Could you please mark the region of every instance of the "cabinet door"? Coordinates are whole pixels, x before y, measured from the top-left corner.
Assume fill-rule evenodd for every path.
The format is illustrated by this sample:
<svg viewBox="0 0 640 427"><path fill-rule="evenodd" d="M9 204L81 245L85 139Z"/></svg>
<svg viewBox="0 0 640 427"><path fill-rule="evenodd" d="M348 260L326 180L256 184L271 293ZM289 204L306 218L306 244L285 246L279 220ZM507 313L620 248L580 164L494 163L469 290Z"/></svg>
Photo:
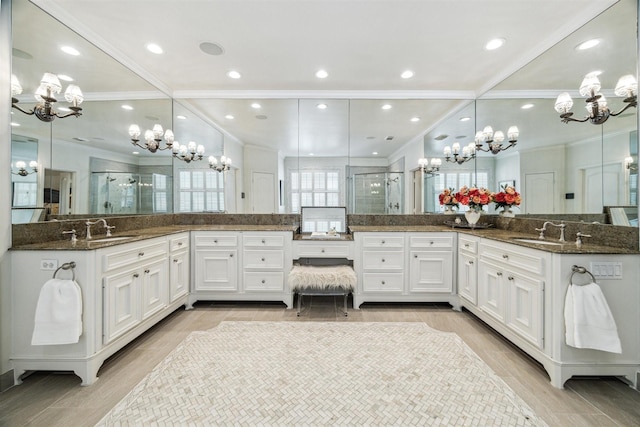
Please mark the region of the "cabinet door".
<svg viewBox="0 0 640 427"><path fill-rule="evenodd" d="M453 291L452 267L453 269L453 256L451 251L411 251L410 256L410 281L409 288L411 292L450 293Z"/></svg>
<svg viewBox="0 0 640 427"><path fill-rule="evenodd" d="M222 291L238 291L238 280L237 249L215 250L198 249L195 254L196 258L195 263L195 290Z"/></svg>
<svg viewBox="0 0 640 427"><path fill-rule="evenodd" d="M107 344L140 323L141 319L140 288L142 279L139 270L130 270L103 277L104 299L103 342Z"/></svg>
<svg viewBox="0 0 640 427"><path fill-rule="evenodd" d="M168 305L168 286L167 282L168 274L168 263L166 257L145 265L142 269L142 318L145 319L160 311Z"/></svg>
<svg viewBox="0 0 640 427"><path fill-rule="evenodd" d="M478 284L478 307L488 314L504 323L505 315L505 283L503 270L498 267L488 263L481 261L479 265Z"/></svg>
<svg viewBox="0 0 640 427"><path fill-rule="evenodd" d="M477 261L475 257L471 255L460 253L458 259L458 294L476 306L477 303L477 292L478 274Z"/></svg>
<svg viewBox="0 0 640 427"><path fill-rule="evenodd" d="M526 277L522 275L508 273L504 273L507 275L506 286L507 295L506 314L506 322L507 326L529 341L541 348L543 347L543 307L544 283L541 279Z"/></svg>
<svg viewBox="0 0 640 427"><path fill-rule="evenodd" d="M175 253L170 256L170 281L169 288L170 302L173 302L182 296L188 293L189 287L189 251L181 251Z"/></svg>

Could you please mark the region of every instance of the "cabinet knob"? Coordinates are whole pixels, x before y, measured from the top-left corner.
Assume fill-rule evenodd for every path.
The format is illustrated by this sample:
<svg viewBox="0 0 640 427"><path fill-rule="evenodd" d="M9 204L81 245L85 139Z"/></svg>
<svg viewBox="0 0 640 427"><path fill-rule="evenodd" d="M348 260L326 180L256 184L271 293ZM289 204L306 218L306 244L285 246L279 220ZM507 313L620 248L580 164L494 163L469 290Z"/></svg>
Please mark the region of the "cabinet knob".
<svg viewBox="0 0 640 427"><path fill-rule="evenodd" d="M178 246L182 246L183 243L182 242L178 242Z"/></svg>
<svg viewBox="0 0 640 427"><path fill-rule="evenodd" d="M509 257L509 255L508 254L504 254L502 255L503 259L508 259Z"/></svg>
<svg viewBox="0 0 640 427"><path fill-rule="evenodd" d="M262 241L263 245L265 243L265 239L262 239L261 243Z"/></svg>
<svg viewBox="0 0 640 427"><path fill-rule="evenodd" d="M231 254L230 253L230 257L233 257L235 255Z"/></svg>
<svg viewBox="0 0 640 427"><path fill-rule="evenodd" d="M263 284L266 282L264 279L260 282Z"/></svg>
<svg viewBox="0 0 640 427"><path fill-rule="evenodd" d="M174 263L178 263L180 261L177 259L178 258L174 259L173 260Z"/></svg>
<svg viewBox="0 0 640 427"><path fill-rule="evenodd" d="M144 256L144 252L140 252L139 251L138 256L142 257L140 256Z"/></svg>
<svg viewBox="0 0 640 427"><path fill-rule="evenodd" d="M263 261L264 263L265 259L264 257L260 259L262 260L260 261Z"/></svg>
<svg viewBox="0 0 640 427"><path fill-rule="evenodd" d="M325 253L325 249L321 249L321 253Z"/></svg>
<svg viewBox="0 0 640 427"><path fill-rule="evenodd" d="M385 244L385 240L383 240L382 239L381 244Z"/></svg>
<svg viewBox="0 0 640 427"><path fill-rule="evenodd" d="M139 274L138 273L134 273L133 276L134 278L138 278L139 276Z"/></svg>
<svg viewBox="0 0 640 427"><path fill-rule="evenodd" d="M508 276L508 280L511 281L515 280L514 279L514 277L512 276Z"/></svg>
<svg viewBox="0 0 640 427"><path fill-rule="evenodd" d="M385 261L384 257L381 261L382 262L384 263Z"/></svg>
<svg viewBox="0 0 640 427"><path fill-rule="evenodd" d="M470 265L473 265L475 263L473 262L475 261L472 260L468 261L469 266Z"/></svg>
<svg viewBox="0 0 640 427"><path fill-rule="evenodd" d="M416 255L414 255L414 258L418 258L418 256Z"/></svg>
<svg viewBox="0 0 640 427"><path fill-rule="evenodd" d="M430 241L430 245L433 245L434 243L434 241Z"/></svg>
<svg viewBox="0 0 640 427"><path fill-rule="evenodd" d="M469 248L470 245L468 244L464 244L465 249L466 248Z"/></svg>
<svg viewBox="0 0 640 427"><path fill-rule="evenodd" d="M215 238L214 243L216 243L217 245L218 241L217 238L216 240Z"/></svg>
<svg viewBox="0 0 640 427"><path fill-rule="evenodd" d="M496 272L497 276L501 276L504 274L501 272L497 272L497 274Z"/></svg>
<svg viewBox="0 0 640 427"><path fill-rule="evenodd" d="M150 271L149 269L145 269L144 271L146 275L147 274L151 272Z"/></svg>
<svg viewBox="0 0 640 427"><path fill-rule="evenodd" d="M385 281L384 280L380 282L382 283L380 284L385 285Z"/></svg>

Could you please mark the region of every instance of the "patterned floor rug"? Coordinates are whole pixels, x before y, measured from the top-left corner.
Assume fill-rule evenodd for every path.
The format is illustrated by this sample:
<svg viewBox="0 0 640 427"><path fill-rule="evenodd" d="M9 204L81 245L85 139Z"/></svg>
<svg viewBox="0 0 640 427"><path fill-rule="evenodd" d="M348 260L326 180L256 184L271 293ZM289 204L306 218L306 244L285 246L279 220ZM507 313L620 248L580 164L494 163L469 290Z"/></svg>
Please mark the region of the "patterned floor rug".
<svg viewBox="0 0 640 427"><path fill-rule="evenodd" d="M531 426L546 425L456 334L436 331L421 323L267 322L224 322L212 330L192 333L99 422L99 426L116 425L323 425Z"/></svg>

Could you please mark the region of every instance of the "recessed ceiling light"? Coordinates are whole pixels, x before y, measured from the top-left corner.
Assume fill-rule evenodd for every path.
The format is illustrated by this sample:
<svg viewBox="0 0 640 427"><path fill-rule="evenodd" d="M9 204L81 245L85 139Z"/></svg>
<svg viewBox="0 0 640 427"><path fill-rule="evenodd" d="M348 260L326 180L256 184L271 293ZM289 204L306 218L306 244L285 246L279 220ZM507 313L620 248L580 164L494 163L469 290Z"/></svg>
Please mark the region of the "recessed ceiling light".
<svg viewBox="0 0 640 427"><path fill-rule="evenodd" d="M145 115L145 119L146 118L151 121L160 121L160 118L156 116L149 115Z"/></svg>
<svg viewBox="0 0 640 427"><path fill-rule="evenodd" d="M413 117L409 120L412 122L417 122L421 120L420 117Z"/></svg>
<svg viewBox="0 0 640 427"><path fill-rule="evenodd" d="M256 115L255 118L261 120L266 120L268 117L265 115Z"/></svg>
<svg viewBox="0 0 640 427"><path fill-rule="evenodd" d="M132 154L137 155L139 155L139 152L137 151L133 151Z"/></svg>
<svg viewBox="0 0 640 427"><path fill-rule="evenodd" d="M327 109L328 106L326 104L322 103L318 104L317 103L317 108L322 110Z"/></svg>
<svg viewBox="0 0 640 427"><path fill-rule="evenodd" d="M309 156L313 156L315 154L313 153L309 153Z"/></svg>
<svg viewBox="0 0 640 427"><path fill-rule="evenodd" d="M326 70L320 69L322 70L318 70L315 75L316 75L317 78L323 79L328 77L328 73Z"/></svg>
<svg viewBox="0 0 640 427"><path fill-rule="evenodd" d="M225 119L232 120L236 117L232 116L234 115L228 114L226 116L225 114Z"/></svg>
<svg viewBox="0 0 640 427"><path fill-rule="evenodd" d="M252 102L251 107L255 109L260 109L261 107L262 106L258 103L253 103Z"/></svg>
<svg viewBox="0 0 640 427"><path fill-rule="evenodd" d="M80 55L80 52L74 48L70 46L62 46L61 49L64 52L70 55L76 56Z"/></svg>
<svg viewBox="0 0 640 427"><path fill-rule="evenodd" d="M241 78L241 74L238 71L232 70L227 73L227 76L233 79L237 79Z"/></svg>
<svg viewBox="0 0 640 427"><path fill-rule="evenodd" d="M75 80L71 77L63 74L58 74L57 77L61 80L69 82L71 82Z"/></svg>
<svg viewBox="0 0 640 427"><path fill-rule="evenodd" d="M201 51L202 51L207 54L211 55L216 56L222 55L224 52L224 48L221 46L215 43L209 42L202 42L199 46Z"/></svg>
<svg viewBox="0 0 640 427"><path fill-rule="evenodd" d="M393 107L389 104L384 104L381 108L384 110L388 110L392 108Z"/></svg>
<svg viewBox="0 0 640 427"><path fill-rule="evenodd" d="M366 139L371 140L376 138L373 136L367 136Z"/></svg>
<svg viewBox="0 0 640 427"><path fill-rule="evenodd" d="M125 110L130 110L128 111L135 109L132 106L125 104L120 107Z"/></svg>
<svg viewBox="0 0 640 427"><path fill-rule="evenodd" d="M410 70L407 70L403 72L402 71L401 78L406 79L412 78L414 76L414 72Z"/></svg>
<svg viewBox="0 0 640 427"><path fill-rule="evenodd" d="M15 122L11 122L10 126L11 125L13 127L17 127L21 126L20 124Z"/></svg>
<svg viewBox="0 0 640 427"><path fill-rule="evenodd" d="M459 120L459 121L464 122L468 121L472 118L471 117L465 116L466 117L461 117Z"/></svg>
<svg viewBox="0 0 640 427"><path fill-rule="evenodd" d="M158 45L154 43L150 43L146 45L147 50L152 53L157 54L161 54L163 53L163 49Z"/></svg>
<svg viewBox="0 0 640 427"><path fill-rule="evenodd" d="M89 142L90 140L90 139L82 137L74 137L71 139L73 139L80 142Z"/></svg>
<svg viewBox="0 0 640 427"><path fill-rule="evenodd" d="M577 47L576 45L576 50L584 50L589 49L596 46L600 43L600 39L593 39L582 42Z"/></svg>
<svg viewBox="0 0 640 427"><path fill-rule="evenodd" d="M598 76L600 75L604 72L600 70L595 70L586 74L589 75Z"/></svg>
<svg viewBox="0 0 640 427"><path fill-rule="evenodd" d="M186 118L186 116L182 115L177 115L176 118L181 120L185 120Z"/></svg>
<svg viewBox="0 0 640 427"><path fill-rule="evenodd" d="M530 103L526 104L525 104L521 106L521 109L525 109L524 110L533 108L534 106L534 104Z"/></svg>
<svg viewBox="0 0 640 427"><path fill-rule="evenodd" d="M499 48L503 46L506 41L505 39L501 38L496 38L491 40L485 45L485 49L488 50L494 50Z"/></svg>
<svg viewBox="0 0 640 427"><path fill-rule="evenodd" d="M373 152L372 155L378 155L378 152Z"/></svg>

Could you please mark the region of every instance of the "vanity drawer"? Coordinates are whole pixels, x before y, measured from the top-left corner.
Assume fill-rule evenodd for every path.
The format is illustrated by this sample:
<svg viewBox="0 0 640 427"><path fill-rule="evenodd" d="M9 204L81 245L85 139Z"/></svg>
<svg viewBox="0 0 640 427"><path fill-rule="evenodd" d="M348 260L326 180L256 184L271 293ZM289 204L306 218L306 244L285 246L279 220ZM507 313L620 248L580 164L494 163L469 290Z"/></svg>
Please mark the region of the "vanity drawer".
<svg viewBox="0 0 640 427"><path fill-rule="evenodd" d="M362 238L362 247L367 248L404 248L404 236L395 234L394 235L386 234L382 234L376 233L372 235L364 235Z"/></svg>
<svg viewBox="0 0 640 427"><path fill-rule="evenodd" d="M284 291L284 272L245 272L243 277L244 279L244 290L249 291Z"/></svg>
<svg viewBox="0 0 640 427"><path fill-rule="evenodd" d="M244 256L244 268L269 269L283 269L284 265L284 251L280 250L244 250L243 254Z"/></svg>
<svg viewBox="0 0 640 427"><path fill-rule="evenodd" d="M409 237L409 244L411 248L439 248L437 249L446 248L453 249L454 240L454 236L450 235L446 236L440 235L436 235L432 236L426 233L423 235L414 235Z"/></svg>
<svg viewBox="0 0 640 427"><path fill-rule="evenodd" d="M196 234L194 237L194 243L197 248L204 247L210 248L213 247L238 247L238 235L235 233L230 233L226 234L222 233L211 234L207 233L205 234Z"/></svg>
<svg viewBox="0 0 640 427"><path fill-rule="evenodd" d="M488 242L484 239L480 246L480 255L482 259L491 260L500 264L498 265L505 265L539 275L545 275L545 266L548 262L548 254L538 250L525 248L516 245L504 244L497 242Z"/></svg>
<svg viewBox="0 0 640 427"><path fill-rule="evenodd" d="M478 241L470 238L466 236L459 235L459 240L458 247L460 251L470 254L478 254Z"/></svg>
<svg viewBox="0 0 640 427"><path fill-rule="evenodd" d="M285 239L283 235L278 235L268 234L260 235L248 234L243 236L243 244L246 248L247 246L254 247L261 247L280 248L284 247L284 243Z"/></svg>
<svg viewBox="0 0 640 427"><path fill-rule="evenodd" d="M365 270L378 270L399 269L403 269L404 265L404 251L363 251L362 256L362 268Z"/></svg>
<svg viewBox="0 0 640 427"><path fill-rule="evenodd" d="M391 292L398 293L402 292L404 284L404 273L363 273L363 282L362 286L364 292Z"/></svg>
<svg viewBox="0 0 640 427"><path fill-rule="evenodd" d="M185 249L189 247L189 236L190 235L186 234L185 235L181 235L177 237L171 237L169 240L169 247L171 252L177 251L178 250Z"/></svg>
<svg viewBox="0 0 640 427"><path fill-rule="evenodd" d="M303 258L343 258L352 259L351 246L352 242L314 242L294 241L293 248L294 259Z"/></svg>
<svg viewBox="0 0 640 427"><path fill-rule="evenodd" d="M138 242L111 247L100 250L102 257L102 262L103 272L109 271L123 267L129 266L145 260L160 256L167 257L167 243L164 237L147 241L142 243Z"/></svg>

